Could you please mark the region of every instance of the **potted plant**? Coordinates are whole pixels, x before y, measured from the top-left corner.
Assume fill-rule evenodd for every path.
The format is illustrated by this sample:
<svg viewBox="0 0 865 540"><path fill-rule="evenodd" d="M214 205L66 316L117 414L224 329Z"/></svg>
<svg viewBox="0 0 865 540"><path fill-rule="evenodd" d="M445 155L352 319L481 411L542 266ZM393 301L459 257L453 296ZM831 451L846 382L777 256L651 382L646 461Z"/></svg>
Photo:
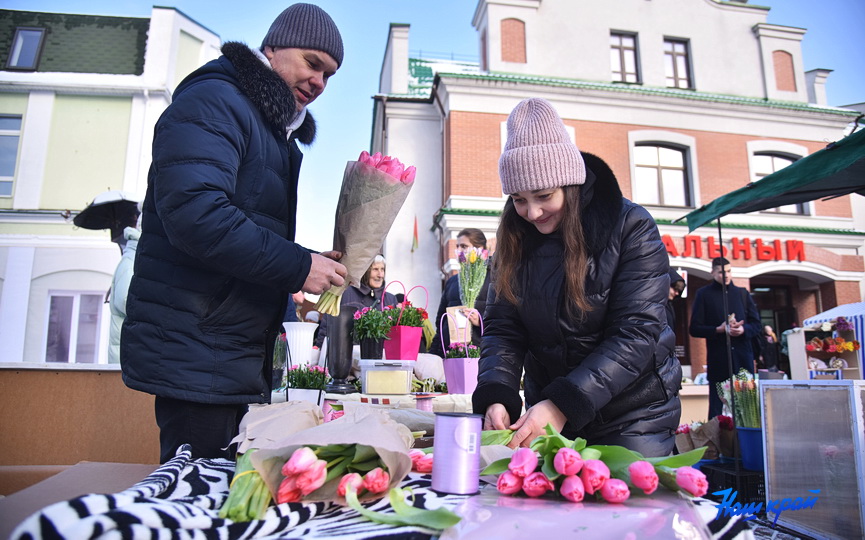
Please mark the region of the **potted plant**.
<svg viewBox="0 0 865 540"><path fill-rule="evenodd" d="M303 364L301 365L294 365L289 368L286 373L286 401L306 401L314 403L321 406L323 402L325 388L329 378L329 374L326 368L315 365L311 366Z"/></svg>
<svg viewBox="0 0 865 540"><path fill-rule="evenodd" d="M365 307L354 313L354 340L360 344L360 353L362 359L381 359L383 354L383 342L386 338L391 328L391 321L380 308L372 307Z"/></svg>
<svg viewBox="0 0 865 540"><path fill-rule="evenodd" d="M480 349L476 345L459 342L451 342L446 352L446 356L443 363L448 392L458 394L472 394L477 385L478 371L478 364L480 356Z"/></svg>

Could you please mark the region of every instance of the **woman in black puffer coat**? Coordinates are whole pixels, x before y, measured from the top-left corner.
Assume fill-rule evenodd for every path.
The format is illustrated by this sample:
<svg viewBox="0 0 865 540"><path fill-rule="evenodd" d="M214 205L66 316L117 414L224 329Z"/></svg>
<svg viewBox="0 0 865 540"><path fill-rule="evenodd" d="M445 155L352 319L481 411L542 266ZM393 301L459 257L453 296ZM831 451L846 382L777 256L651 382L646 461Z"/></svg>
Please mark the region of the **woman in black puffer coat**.
<svg viewBox="0 0 865 540"><path fill-rule="evenodd" d="M569 438L583 437L591 444L618 444L652 457L671 453L681 410L678 394L682 371L674 353L674 335L665 322L665 304L669 289L669 259L653 219L645 209L623 198L614 174L599 157L577 151L552 105L541 99L521 101L508 118L508 139L499 165L504 194L509 193L497 235L497 248L485 316L486 332L483 338L478 386L473 395L474 412L485 415L484 429L516 429L511 446L526 446L550 424ZM523 369L527 412L520 417L522 405L519 390Z"/></svg>

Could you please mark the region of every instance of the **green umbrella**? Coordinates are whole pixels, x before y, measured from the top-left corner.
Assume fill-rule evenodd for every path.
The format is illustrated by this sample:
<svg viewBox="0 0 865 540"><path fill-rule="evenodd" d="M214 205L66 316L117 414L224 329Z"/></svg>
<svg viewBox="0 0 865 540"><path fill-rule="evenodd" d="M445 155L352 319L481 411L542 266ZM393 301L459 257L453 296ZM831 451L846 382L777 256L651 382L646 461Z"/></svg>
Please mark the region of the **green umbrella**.
<svg viewBox="0 0 865 540"><path fill-rule="evenodd" d="M854 193L865 195L865 128L814 153L799 160L782 169L744 187L722 196L684 216L691 231L714 220L731 213L742 214L792 204L801 203L817 199L836 197Z"/></svg>

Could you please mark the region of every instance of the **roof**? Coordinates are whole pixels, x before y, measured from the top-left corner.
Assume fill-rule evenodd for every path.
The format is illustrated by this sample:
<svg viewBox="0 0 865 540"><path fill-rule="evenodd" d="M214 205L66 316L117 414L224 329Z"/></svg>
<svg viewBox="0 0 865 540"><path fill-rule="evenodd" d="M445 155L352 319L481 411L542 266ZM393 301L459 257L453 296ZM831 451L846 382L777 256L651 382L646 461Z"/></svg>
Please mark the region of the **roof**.
<svg viewBox="0 0 865 540"><path fill-rule="evenodd" d="M17 26L46 28L47 32L40 59L36 71L109 74L142 74L144 66L144 57L150 23L150 18L119 17L21 11L0 9L0 70L5 66Z"/></svg>
<svg viewBox="0 0 865 540"><path fill-rule="evenodd" d="M409 87L408 94L398 94L391 97L398 96L420 98L430 97L436 75L450 78L510 82L603 91L667 97L697 101L745 105L833 114L854 118L858 115L857 111L835 107L821 106L799 102L792 102L753 97L748 97L642 85L590 81L508 73L488 72L481 71L479 63L443 59L409 58Z"/></svg>

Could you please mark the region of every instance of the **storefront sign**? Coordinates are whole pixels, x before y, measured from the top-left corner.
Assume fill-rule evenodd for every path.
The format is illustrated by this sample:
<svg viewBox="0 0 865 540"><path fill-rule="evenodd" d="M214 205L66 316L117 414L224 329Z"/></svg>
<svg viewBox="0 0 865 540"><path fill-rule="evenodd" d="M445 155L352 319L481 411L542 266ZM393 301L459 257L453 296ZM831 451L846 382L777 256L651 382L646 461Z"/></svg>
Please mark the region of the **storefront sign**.
<svg viewBox="0 0 865 540"><path fill-rule="evenodd" d="M715 506L718 510L716 519L725 516L745 516L744 521L752 520L762 511L763 503L750 503L743 505L735 501L739 493L730 488L724 490L713 492L712 495L723 496L723 500ZM776 514L772 524L774 528L781 513L787 510L793 511L811 508L817 503L820 490L807 490L816 496L810 497L798 497L794 500L789 498L767 501L766 506L767 517L772 513Z"/></svg>
<svg viewBox="0 0 865 540"><path fill-rule="evenodd" d="M755 258L760 261L778 261L783 260L804 262L806 259L804 242L800 240L777 240L765 242L761 239L740 238L736 237L731 238L729 245L719 245L714 237L703 238L696 235L687 235L683 237L684 250L681 254L673 238L669 235L663 235L662 239L669 255L675 257L683 256L701 259L704 253L703 245L705 240L707 258L725 257L735 260L741 259L748 260Z"/></svg>

